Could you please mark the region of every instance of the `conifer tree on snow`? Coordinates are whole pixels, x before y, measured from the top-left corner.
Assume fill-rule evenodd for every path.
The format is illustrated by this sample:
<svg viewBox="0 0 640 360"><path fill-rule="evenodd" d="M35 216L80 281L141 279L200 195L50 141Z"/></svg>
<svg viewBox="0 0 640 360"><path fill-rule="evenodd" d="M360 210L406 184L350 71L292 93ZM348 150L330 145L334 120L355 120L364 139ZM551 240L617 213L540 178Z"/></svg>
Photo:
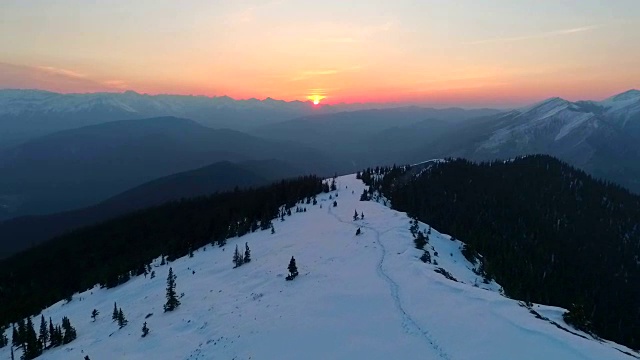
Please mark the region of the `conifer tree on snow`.
<svg viewBox="0 0 640 360"><path fill-rule="evenodd" d="M128 321L125 317L123 312L121 308L120 308L118 312L117 320L119 328L122 328L127 325Z"/></svg>
<svg viewBox="0 0 640 360"><path fill-rule="evenodd" d="M42 353L42 344L38 341L36 333L31 317L28 317L26 327L26 345L24 349L23 356L24 359L34 359Z"/></svg>
<svg viewBox="0 0 640 360"><path fill-rule="evenodd" d="M358 228L356 232L356 236L357 236L361 234L361 228Z"/></svg>
<svg viewBox="0 0 640 360"><path fill-rule="evenodd" d="M145 321L142 328L142 336L140 337L146 337L148 335L149 331L148 326L147 328L147 324Z"/></svg>
<svg viewBox="0 0 640 360"><path fill-rule="evenodd" d="M67 344L71 342L76 339L77 335L76 330L71 324L69 319L65 316L62 320L62 327L64 331L63 340L63 344Z"/></svg>
<svg viewBox="0 0 640 360"><path fill-rule="evenodd" d="M176 286L175 281L176 277L173 273L172 268L170 268L167 280L166 295L167 301L164 306L164 311L167 312L175 310L180 304L180 302L177 297L175 288Z"/></svg>
<svg viewBox="0 0 640 360"><path fill-rule="evenodd" d="M98 315L99 315L99 311L97 309L93 309L91 316L91 317L93 320L95 322Z"/></svg>
<svg viewBox="0 0 640 360"><path fill-rule="evenodd" d="M242 265L243 263L242 254L239 252L237 244L236 246L233 257L234 268L236 268Z"/></svg>
<svg viewBox="0 0 640 360"><path fill-rule="evenodd" d="M12 333L12 343L13 347L19 347L22 345L22 341L19 332L14 323Z"/></svg>
<svg viewBox="0 0 640 360"><path fill-rule="evenodd" d="M55 346L55 328L53 324L51 317L49 320L49 330L50 346L53 347Z"/></svg>
<svg viewBox="0 0 640 360"><path fill-rule="evenodd" d="M250 254L250 250L248 244L249 243L245 243L245 250L244 257L243 259L244 263L249 263L251 260Z"/></svg>
<svg viewBox="0 0 640 360"><path fill-rule="evenodd" d="M112 315L112 319L113 321L117 321L118 317L119 314L118 309L116 302L114 302L114 307Z"/></svg>
<svg viewBox="0 0 640 360"><path fill-rule="evenodd" d="M5 330L1 329L0 330L2 330L0 334L0 348L3 348L9 344L8 338L7 337L5 333L4 335L4 331Z"/></svg>
<svg viewBox="0 0 640 360"><path fill-rule="evenodd" d="M292 255L292 257L288 266L289 275L286 278L287 281L293 280L294 278L298 276L298 272L296 262L294 257Z"/></svg>
<svg viewBox="0 0 640 360"><path fill-rule="evenodd" d="M41 315L41 320L39 332L39 340L41 343L43 349L46 348L50 336L46 321L43 315Z"/></svg>
<svg viewBox="0 0 640 360"><path fill-rule="evenodd" d="M90 360L89 356L87 354L84 359L85 360Z"/></svg>
<svg viewBox="0 0 640 360"><path fill-rule="evenodd" d="M275 229L273 225L272 224L271 230L271 234L275 234Z"/></svg>
<svg viewBox="0 0 640 360"><path fill-rule="evenodd" d="M18 326L17 330L18 332L19 346L24 348L26 344L26 325L24 319L20 319L18 322Z"/></svg>
<svg viewBox="0 0 640 360"><path fill-rule="evenodd" d="M355 221L358 220L359 216L357 212L357 211L356 209L353 217L354 222Z"/></svg>
<svg viewBox="0 0 640 360"><path fill-rule="evenodd" d="M337 201L334 201L333 203L333 207L337 207Z"/></svg>

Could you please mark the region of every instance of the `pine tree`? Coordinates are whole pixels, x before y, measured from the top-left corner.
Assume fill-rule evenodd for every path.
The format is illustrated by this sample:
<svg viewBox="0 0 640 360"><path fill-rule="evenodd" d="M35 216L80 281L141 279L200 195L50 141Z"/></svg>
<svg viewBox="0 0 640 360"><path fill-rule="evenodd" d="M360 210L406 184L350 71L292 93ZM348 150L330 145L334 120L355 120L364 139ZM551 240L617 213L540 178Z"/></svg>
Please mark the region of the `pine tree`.
<svg viewBox="0 0 640 360"><path fill-rule="evenodd" d="M245 243L245 250L244 257L243 259L244 263L249 263L251 260L250 254L250 250L248 246L248 243Z"/></svg>
<svg viewBox="0 0 640 360"><path fill-rule="evenodd" d="M173 273L172 268L170 268L167 280L166 295L167 301L164 307L164 311L167 312L175 310L180 304L180 302L177 297L175 288L176 286L175 281L176 277Z"/></svg>
<svg viewBox="0 0 640 360"><path fill-rule="evenodd" d="M121 308L120 308L118 312L117 320L119 328L122 328L127 325L128 321L125 317L123 312Z"/></svg>
<svg viewBox="0 0 640 360"><path fill-rule="evenodd" d="M290 281L291 280L298 276L298 272L295 259L292 255L292 257L288 266L289 275L286 278L286 280Z"/></svg>
<svg viewBox="0 0 640 360"><path fill-rule="evenodd" d="M361 228L358 228L356 232L356 236L357 236L361 234Z"/></svg>
<svg viewBox="0 0 640 360"><path fill-rule="evenodd" d="M23 356L24 359L34 359L42 353L42 348L41 344L38 340L31 317L28 317L25 332L26 330L26 345L24 349Z"/></svg>
<svg viewBox="0 0 640 360"><path fill-rule="evenodd" d="M275 234L275 229L273 225L272 224L271 230L271 234Z"/></svg>
<svg viewBox="0 0 640 360"><path fill-rule="evenodd" d="M118 319L119 311L118 313L118 308L116 302L114 302L114 307L112 315L112 319L113 321L117 321Z"/></svg>
<svg viewBox="0 0 640 360"><path fill-rule="evenodd" d="M147 328L147 324L145 321L142 328L142 337L146 337L148 335L149 331L148 326Z"/></svg>
<svg viewBox="0 0 640 360"><path fill-rule="evenodd" d="M46 321L43 315L41 317L41 321L39 333L39 341L41 342L43 350L45 348L46 348L50 336Z"/></svg>
<svg viewBox="0 0 640 360"><path fill-rule="evenodd" d="M24 348L26 344L26 325L24 319L20 319L18 322L18 332L19 346Z"/></svg>
<svg viewBox="0 0 640 360"><path fill-rule="evenodd" d="M56 346L55 341L55 328L53 324L52 320L50 317L49 324L49 328L50 346L52 347Z"/></svg>
<svg viewBox="0 0 640 360"><path fill-rule="evenodd" d="M353 219L354 221L358 220L359 216L357 212L357 209L354 214Z"/></svg>
<svg viewBox="0 0 640 360"><path fill-rule="evenodd" d="M95 322L98 315L99 315L99 311L97 309L93 309L92 314L91 312L91 317L93 320Z"/></svg>
<svg viewBox="0 0 640 360"><path fill-rule="evenodd" d="M234 268L236 268L242 265L241 262L241 257L237 244L236 246L233 257Z"/></svg>
<svg viewBox="0 0 640 360"><path fill-rule="evenodd" d="M22 341L19 333L17 329L16 328L15 324L13 325L12 336L12 343L13 347L19 347L22 345Z"/></svg>
<svg viewBox="0 0 640 360"><path fill-rule="evenodd" d="M9 344L8 338L7 337L5 333L4 335L4 328L3 330L0 326L0 349L3 348Z"/></svg>
<svg viewBox="0 0 640 360"><path fill-rule="evenodd" d="M63 344L67 344L71 342L76 339L77 335L77 333L75 329L71 324L69 319L65 316L62 320L62 327L64 331L63 340L62 339Z"/></svg>

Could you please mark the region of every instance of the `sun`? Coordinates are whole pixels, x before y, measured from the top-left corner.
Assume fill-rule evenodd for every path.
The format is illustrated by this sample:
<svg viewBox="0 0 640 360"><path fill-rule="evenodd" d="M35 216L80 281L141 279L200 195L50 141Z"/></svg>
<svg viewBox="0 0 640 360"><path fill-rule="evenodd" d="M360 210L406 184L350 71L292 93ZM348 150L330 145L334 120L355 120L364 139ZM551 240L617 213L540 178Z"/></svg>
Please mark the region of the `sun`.
<svg viewBox="0 0 640 360"><path fill-rule="evenodd" d="M325 96L315 94L313 95L307 96L307 99L311 101L316 106L320 104L322 100L326 98Z"/></svg>

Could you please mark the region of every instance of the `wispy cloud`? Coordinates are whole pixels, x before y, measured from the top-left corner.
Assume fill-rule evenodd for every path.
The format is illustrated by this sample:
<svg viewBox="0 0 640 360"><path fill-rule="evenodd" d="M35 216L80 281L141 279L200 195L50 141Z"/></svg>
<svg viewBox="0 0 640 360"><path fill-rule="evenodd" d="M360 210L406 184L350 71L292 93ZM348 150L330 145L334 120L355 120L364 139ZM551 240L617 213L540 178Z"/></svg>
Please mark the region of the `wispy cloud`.
<svg viewBox="0 0 640 360"><path fill-rule="evenodd" d="M601 27L600 25L593 25L589 26L558 30L529 35L513 37L509 37L493 38L474 41L465 43L465 44L469 45L473 45L495 43L515 42L522 41L554 37L574 34L591 31Z"/></svg>
<svg viewBox="0 0 640 360"><path fill-rule="evenodd" d="M54 75L59 75L72 78L82 79L87 77L87 75L82 73L81 73L71 70L49 66L36 66L35 68L46 73Z"/></svg>
<svg viewBox="0 0 640 360"><path fill-rule="evenodd" d="M291 79L291 81L299 81L317 77L334 75L346 72L350 72L359 71L363 67L359 65L355 65L347 68L337 69L331 69L311 70L303 71L301 72Z"/></svg>
<svg viewBox="0 0 640 360"><path fill-rule="evenodd" d="M128 83L122 80L107 80L102 82L104 85L110 88L119 89L124 89L128 88Z"/></svg>

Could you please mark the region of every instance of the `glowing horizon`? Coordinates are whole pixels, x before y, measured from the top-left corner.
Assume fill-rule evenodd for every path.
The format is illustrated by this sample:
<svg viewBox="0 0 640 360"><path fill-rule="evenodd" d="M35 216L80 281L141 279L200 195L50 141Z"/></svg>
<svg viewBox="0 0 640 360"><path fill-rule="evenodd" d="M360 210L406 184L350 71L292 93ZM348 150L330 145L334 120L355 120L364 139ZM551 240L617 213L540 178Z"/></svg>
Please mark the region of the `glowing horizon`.
<svg viewBox="0 0 640 360"><path fill-rule="evenodd" d="M475 106L512 106L529 103L552 96L560 96L570 100L601 99L632 88L640 88L640 29L640 1L621 0L608 4L595 0L564 0L553 2L499 0L446 2L434 0L357 0L348 2L328 0L321 5L307 0L248 0L226 1L115 0L91 4L82 0L34 1L6 0L0 15L0 33L10 36L0 36L0 88L33 88L61 92L132 91L151 94L174 94L310 101L322 104L379 102Z"/></svg>

